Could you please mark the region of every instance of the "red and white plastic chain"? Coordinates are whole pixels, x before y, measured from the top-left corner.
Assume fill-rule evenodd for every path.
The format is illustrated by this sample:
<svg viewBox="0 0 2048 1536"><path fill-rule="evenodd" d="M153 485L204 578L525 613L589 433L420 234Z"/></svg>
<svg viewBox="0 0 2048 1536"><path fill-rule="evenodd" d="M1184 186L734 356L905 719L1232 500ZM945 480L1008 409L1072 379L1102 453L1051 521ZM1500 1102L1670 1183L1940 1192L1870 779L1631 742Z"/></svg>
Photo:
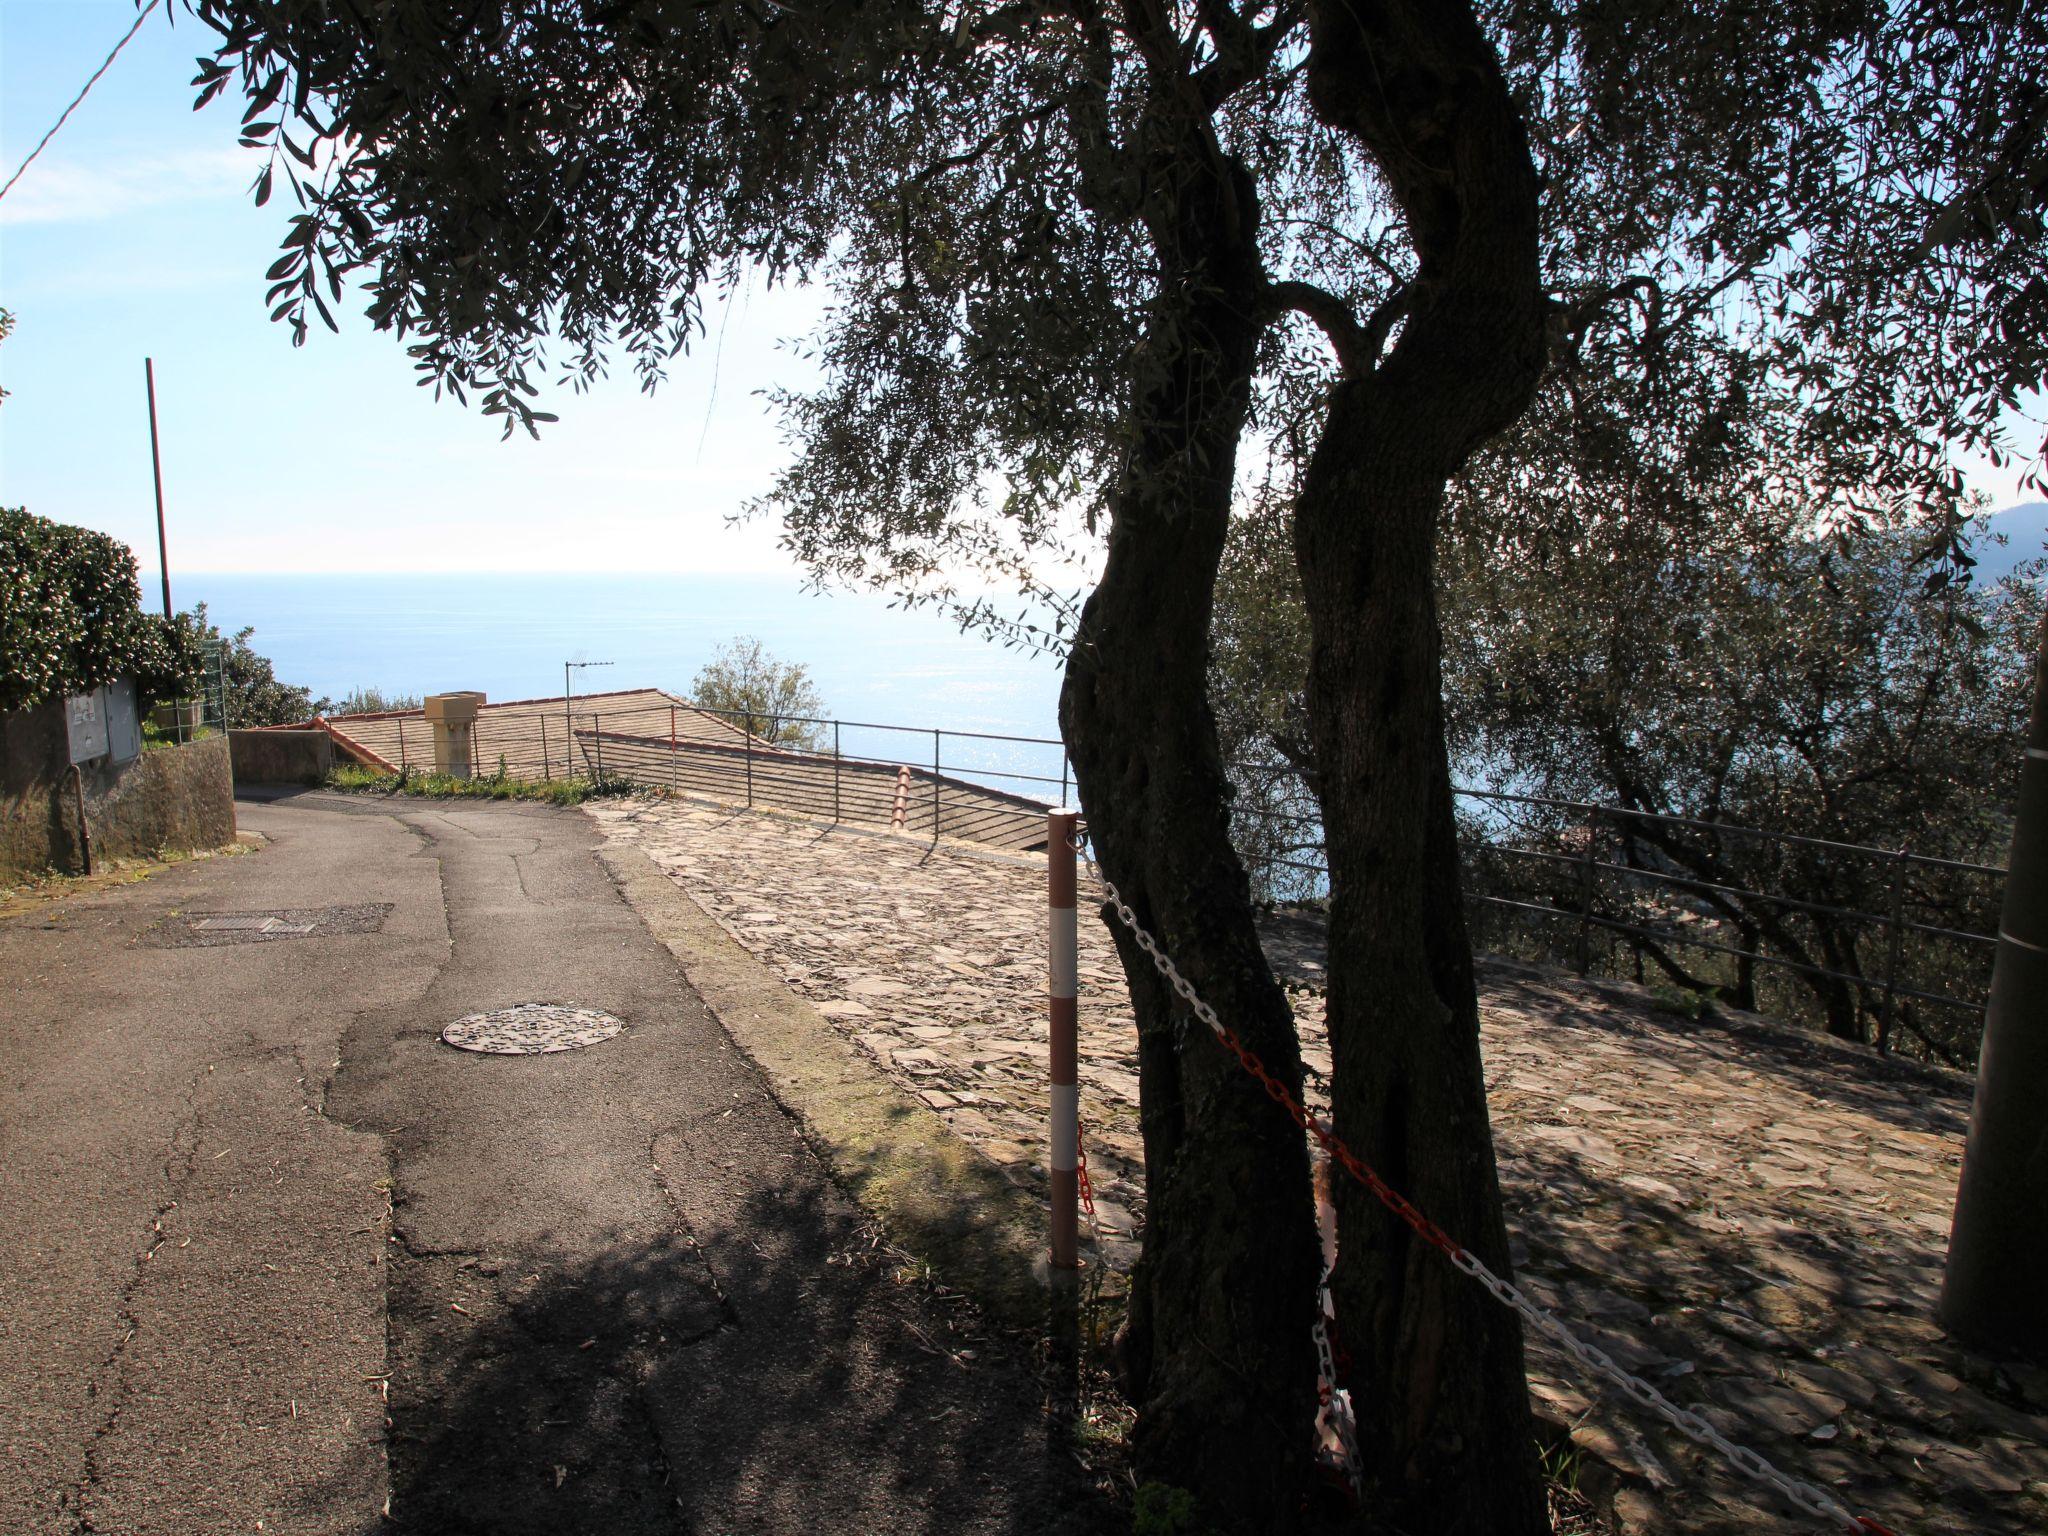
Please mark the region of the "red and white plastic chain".
<svg viewBox="0 0 2048 1536"><path fill-rule="evenodd" d="M1816 1485L1787 1475L1755 1452L1731 1442L1704 1419L1670 1400L1648 1383L1626 1371L1605 1352L1577 1338L1565 1324L1462 1247L1346 1147L1323 1120L1309 1113L1222 1021L1172 963L1111 882L1096 869L1114 912L1166 981L1219 1040L1303 1130L1311 1134L1338 1165L1457 1268L1555 1342L1590 1372L1603 1378L1700 1445L1715 1451L1744 1475L1771 1488L1803 1512L1864 1536L1894 1536L1888 1529L1870 1517L1855 1515Z"/></svg>

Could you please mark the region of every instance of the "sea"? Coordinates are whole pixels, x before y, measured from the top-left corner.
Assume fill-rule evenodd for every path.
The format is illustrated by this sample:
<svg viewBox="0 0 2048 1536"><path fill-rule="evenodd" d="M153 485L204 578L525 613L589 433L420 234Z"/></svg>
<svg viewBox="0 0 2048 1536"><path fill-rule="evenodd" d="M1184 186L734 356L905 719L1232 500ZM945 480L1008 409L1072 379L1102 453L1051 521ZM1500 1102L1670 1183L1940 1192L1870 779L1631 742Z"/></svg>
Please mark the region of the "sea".
<svg viewBox="0 0 2048 1536"><path fill-rule="evenodd" d="M575 694L656 687L687 696L693 678L721 645L741 637L757 639L776 660L805 666L847 754L929 765L936 742L943 768L1053 802L1065 798L1056 716L1061 666L1056 656L998 643L928 608L906 609L877 593L809 592L795 575L584 574L352 575L173 573L173 602L182 611L201 601L224 634L252 626L251 646L272 661L279 679L336 700L361 686L419 695L467 688L500 700L561 696L565 663L593 663L571 672ZM1039 738L1038 742L997 741L988 737Z"/></svg>

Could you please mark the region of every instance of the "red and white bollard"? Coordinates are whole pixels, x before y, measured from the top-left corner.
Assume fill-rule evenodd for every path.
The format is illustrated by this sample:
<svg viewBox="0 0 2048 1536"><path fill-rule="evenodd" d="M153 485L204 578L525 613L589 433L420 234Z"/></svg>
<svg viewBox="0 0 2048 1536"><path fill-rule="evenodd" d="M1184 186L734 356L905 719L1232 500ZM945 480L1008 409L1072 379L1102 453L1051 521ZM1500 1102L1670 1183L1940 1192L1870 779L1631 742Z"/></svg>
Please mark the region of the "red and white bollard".
<svg viewBox="0 0 2048 1536"><path fill-rule="evenodd" d="M1077 1070L1077 970L1076 849L1079 814L1064 808L1048 814L1048 929L1051 1131L1050 1135L1051 1263L1055 1268L1078 1269L1079 1145Z"/></svg>

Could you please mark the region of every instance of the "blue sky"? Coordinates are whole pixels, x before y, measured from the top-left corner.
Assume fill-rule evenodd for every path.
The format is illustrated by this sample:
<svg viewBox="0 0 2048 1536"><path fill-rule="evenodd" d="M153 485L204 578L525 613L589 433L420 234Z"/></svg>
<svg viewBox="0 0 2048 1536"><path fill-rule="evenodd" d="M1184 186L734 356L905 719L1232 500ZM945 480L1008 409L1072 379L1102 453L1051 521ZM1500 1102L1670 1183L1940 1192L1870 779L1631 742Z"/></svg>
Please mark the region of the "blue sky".
<svg viewBox="0 0 2048 1536"><path fill-rule="evenodd" d="M256 166L234 144L240 106L226 98L195 115L188 80L210 34L188 16L154 15L0 207L0 303L14 312L18 330L0 349L0 502L116 534L154 569L155 539L143 358L155 358L172 569L214 571L607 570L731 572L788 570L771 526L727 527L726 517L768 484L785 451L756 390L811 377L777 342L809 330L820 302L809 294L755 292L709 322L713 346L677 364L671 382L649 399L628 376L548 404L564 418L538 441L501 441L497 422L415 387L402 345L343 312L339 337L318 327L302 350L266 314L263 282L291 203L283 190L261 211L248 197ZM0 177L11 173L134 18L133 0L0 0Z"/></svg>
<svg viewBox="0 0 2048 1536"><path fill-rule="evenodd" d="M785 451L757 392L773 384L800 387L812 376L779 342L810 330L821 301L811 294L755 291L709 320L712 340L650 399L625 375L587 395L542 402L564 418L538 441L501 441L495 422L416 388L402 346L345 312L340 337L316 328L303 350L265 316L263 280L290 204L283 191L260 211L247 195L257 165L234 145L239 106L227 96L195 115L188 80L210 34L189 18L155 14L0 208L0 303L14 311L19 329L0 351L0 502L116 534L153 569L155 538L142 359L155 358L173 571L787 571L771 526L728 527L727 517L768 485ZM0 176L17 165L133 19L134 0L0 0ZM2000 508L2018 501L2017 469L1965 466Z"/></svg>

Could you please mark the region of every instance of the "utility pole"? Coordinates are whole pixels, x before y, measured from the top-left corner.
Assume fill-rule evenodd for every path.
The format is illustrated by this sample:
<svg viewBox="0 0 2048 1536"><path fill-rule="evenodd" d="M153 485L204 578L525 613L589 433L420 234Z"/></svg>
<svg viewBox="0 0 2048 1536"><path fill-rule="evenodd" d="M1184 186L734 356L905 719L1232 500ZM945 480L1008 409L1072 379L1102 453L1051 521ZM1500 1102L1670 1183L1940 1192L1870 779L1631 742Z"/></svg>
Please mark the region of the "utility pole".
<svg viewBox="0 0 2048 1536"><path fill-rule="evenodd" d="M2042 1107L2048 1100L2048 623L2037 644L2033 699L1974 1099L1940 1305L1941 1320L1959 1340L1992 1355L2015 1356L2048 1366L2048 1308L2042 1305L2042 1279L2048 1268L2048 1133Z"/></svg>
<svg viewBox="0 0 2048 1536"><path fill-rule="evenodd" d="M160 567L164 618L168 621L174 616L168 567L167 541L153 367L153 359L146 357L145 366L156 509L159 539Z"/></svg>

